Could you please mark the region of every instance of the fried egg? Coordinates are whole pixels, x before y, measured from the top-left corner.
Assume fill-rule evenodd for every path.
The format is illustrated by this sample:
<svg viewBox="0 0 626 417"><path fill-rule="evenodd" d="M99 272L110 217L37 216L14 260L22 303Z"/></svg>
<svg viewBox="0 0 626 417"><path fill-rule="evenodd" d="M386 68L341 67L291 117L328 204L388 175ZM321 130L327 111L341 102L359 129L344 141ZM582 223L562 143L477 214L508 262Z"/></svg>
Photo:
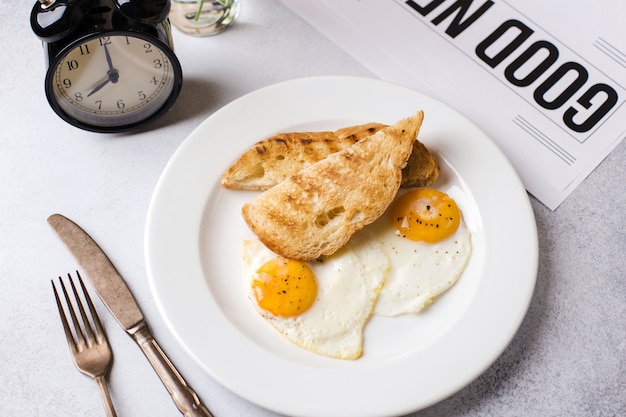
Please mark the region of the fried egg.
<svg viewBox="0 0 626 417"><path fill-rule="evenodd" d="M289 340L306 349L330 357L344 359L357 359L363 353L363 330L372 314L389 317L420 312L451 287L459 279L471 255L471 238L456 202L446 194L436 190L422 188L411 190L398 196L385 214L375 222L352 236L348 244L333 255L306 262L281 257L268 249L259 240L245 240L242 245L243 271L248 296L258 313Z"/></svg>
<svg viewBox="0 0 626 417"><path fill-rule="evenodd" d="M381 250L390 260L391 269L373 312L377 315L391 317L409 313L417 313L432 303L436 297L450 288L458 280L466 266L472 251L470 234L461 217L461 213L454 200L444 193L430 189L414 189L398 197L387 212L371 226L372 232L381 243Z"/></svg>
<svg viewBox="0 0 626 417"><path fill-rule="evenodd" d="M363 329L370 317L389 270L389 261L381 251L377 241L368 238L367 234L361 234L333 255L322 257L317 260L305 262L282 258L268 249L259 240L245 240L242 245L243 273L248 296L258 313L289 340L306 349L330 357L344 359L356 359L362 355Z"/></svg>

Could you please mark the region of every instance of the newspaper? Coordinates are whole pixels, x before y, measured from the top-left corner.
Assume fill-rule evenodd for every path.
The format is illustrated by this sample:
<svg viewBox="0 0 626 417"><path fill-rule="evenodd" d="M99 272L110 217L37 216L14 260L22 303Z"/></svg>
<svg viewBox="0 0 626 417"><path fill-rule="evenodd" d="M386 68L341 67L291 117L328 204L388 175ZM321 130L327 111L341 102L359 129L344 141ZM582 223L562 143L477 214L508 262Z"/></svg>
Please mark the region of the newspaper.
<svg viewBox="0 0 626 417"><path fill-rule="evenodd" d="M416 89L443 101L476 123L495 141L513 164L529 192L553 211L584 179L626 136L626 29L623 19L626 14L626 2L619 0L592 2L580 0L486 0L280 0L287 6L369 68L382 79Z"/></svg>

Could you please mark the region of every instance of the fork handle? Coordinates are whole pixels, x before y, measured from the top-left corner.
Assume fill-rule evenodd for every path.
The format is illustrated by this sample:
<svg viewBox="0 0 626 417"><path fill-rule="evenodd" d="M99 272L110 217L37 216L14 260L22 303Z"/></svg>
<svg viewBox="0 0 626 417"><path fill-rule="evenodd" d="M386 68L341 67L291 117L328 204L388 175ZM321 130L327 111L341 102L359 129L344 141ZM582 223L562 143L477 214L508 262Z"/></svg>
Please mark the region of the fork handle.
<svg viewBox="0 0 626 417"><path fill-rule="evenodd" d="M152 335L145 321L138 329L131 334L134 339L138 344L165 386L172 398L178 408L185 417L213 417L209 410L200 402L199 398L192 388L188 385L160 347Z"/></svg>
<svg viewBox="0 0 626 417"><path fill-rule="evenodd" d="M104 375L100 375L95 378L98 386L105 409L107 417L117 417L116 411L115 411L106 382Z"/></svg>

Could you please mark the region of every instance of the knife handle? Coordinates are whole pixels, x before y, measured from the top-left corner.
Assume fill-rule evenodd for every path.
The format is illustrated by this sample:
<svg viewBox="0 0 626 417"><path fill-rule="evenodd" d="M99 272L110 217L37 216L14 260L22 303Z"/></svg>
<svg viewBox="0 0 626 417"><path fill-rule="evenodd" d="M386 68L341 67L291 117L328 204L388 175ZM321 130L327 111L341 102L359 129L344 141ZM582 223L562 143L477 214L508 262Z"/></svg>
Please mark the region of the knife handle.
<svg viewBox="0 0 626 417"><path fill-rule="evenodd" d="M138 328L132 335L133 339L138 343L145 355L160 378L178 408L185 417L213 417L209 410L200 402L199 398L192 388L187 385L187 384L155 340L148 327L144 321L144 325Z"/></svg>

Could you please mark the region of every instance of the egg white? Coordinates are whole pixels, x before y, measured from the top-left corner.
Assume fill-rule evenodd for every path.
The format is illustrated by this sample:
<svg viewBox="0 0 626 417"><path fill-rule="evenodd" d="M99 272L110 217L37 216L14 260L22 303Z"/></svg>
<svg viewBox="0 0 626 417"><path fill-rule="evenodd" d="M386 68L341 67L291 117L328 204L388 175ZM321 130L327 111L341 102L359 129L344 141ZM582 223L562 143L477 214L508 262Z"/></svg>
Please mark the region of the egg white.
<svg viewBox="0 0 626 417"><path fill-rule="evenodd" d="M300 315L288 318L275 316L259 307L252 291L252 282L261 266L277 256L257 240L245 240L242 245L243 270L244 280L249 297L259 314L288 339L296 344L309 350L330 357L344 359L356 359L362 355L363 347L363 329L370 317L389 270L389 260L380 250L378 242L369 238L364 232L358 237L353 237L348 244L331 256L322 257L318 260L307 262L316 277L318 287L317 298L311 307Z"/></svg>
<svg viewBox="0 0 626 417"><path fill-rule="evenodd" d="M380 294L374 310L374 314L387 317L393 317L403 314L416 313L422 310L433 302L435 298L453 286L462 274L469 260L472 250L470 234L462 220L456 232L447 238L435 243L417 242L398 235L387 213L370 226L370 231L381 244L381 250L388 257L391 269L383 289Z"/></svg>

